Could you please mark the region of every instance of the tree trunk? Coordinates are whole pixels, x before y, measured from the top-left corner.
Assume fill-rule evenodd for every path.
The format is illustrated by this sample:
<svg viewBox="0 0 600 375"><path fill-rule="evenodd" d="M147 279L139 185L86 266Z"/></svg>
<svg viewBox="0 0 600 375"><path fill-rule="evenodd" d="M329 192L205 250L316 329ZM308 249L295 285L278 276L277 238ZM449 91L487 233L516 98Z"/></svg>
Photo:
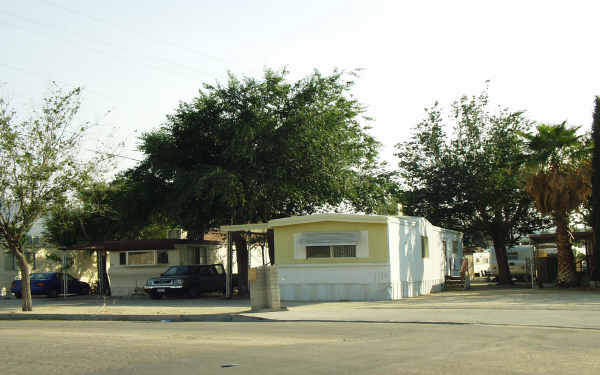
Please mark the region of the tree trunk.
<svg viewBox="0 0 600 375"><path fill-rule="evenodd" d="M30 271L29 266L22 251L13 251L16 255L21 273L21 283L22 305L22 311L32 311L32 300L30 278Z"/></svg>
<svg viewBox="0 0 600 375"><path fill-rule="evenodd" d="M248 268L249 264L248 259L248 253L247 242L242 233L238 232L233 232L233 241L235 245L238 274L238 288L240 296L247 296L249 288L248 287Z"/></svg>
<svg viewBox="0 0 600 375"><path fill-rule="evenodd" d="M557 285L560 287L570 287L578 285L578 279L575 266L575 258L573 254L571 243L571 239L568 232L568 228L569 220L567 214L560 214L553 219L556 227L557 237L557 252L558 270Z"/></svg>
<svg viewBox="0 0 600 375"><path fill-rule="evenodd" d="M271 266L275 264L275 252L274 235L274 231L270 228L267 232L267 236L268 252Z"/></svg>
<svg viewBox="0 0 600 375"><path fill-rule="evenodd" d="M101 250L97 250L97 259L98 281L98 295L103 296L111 296L111 291L110 284L107 272L106 261L107 259L106 252Z"/></svg>
<svg viewBox="0 0 600 375"><path fill-rule="evenodd" d="M512 277L508 263L508 260L506 247L505 236L502 234L493 234L492 238L496 259L498 270L498 277L497 279L499 284L512 284Z"/></svg>

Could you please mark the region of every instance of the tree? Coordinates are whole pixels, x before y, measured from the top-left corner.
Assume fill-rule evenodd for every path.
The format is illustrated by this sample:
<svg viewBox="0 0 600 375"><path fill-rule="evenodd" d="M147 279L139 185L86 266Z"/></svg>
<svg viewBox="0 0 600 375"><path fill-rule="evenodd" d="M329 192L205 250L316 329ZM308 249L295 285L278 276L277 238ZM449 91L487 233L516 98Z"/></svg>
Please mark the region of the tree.
<svg viewBox="0 0 600 375"><path fill-rule="evenodd" d="M551 217L556 228L557 238L557 254L558 268L557 285L565 287L574 286L578 284L574 258L571 245L572 241L569 232L570 215L572 211L582 206L591 193L591 167L589 157L589 150L576 133L579 128L568 128L564 122L557 125L538 125L536 134L524 133L523 137L527 140L527 146L530 151L530 167L526 173L525 189L535 201L537 209L543 214Z"/></svg>
<svg viewBox="0 0 600 375"><path fill-rule="evenodd" d="M599 236L600 230L600 96L595 97L595 108L593 116L592 133L593 150L592 163L592 187L591 204L592 226L594 234L594 251L593 251L595 263L593 266L593 270L592 279L596 281L600 281L600 240Z"/></svg>
<svg viewBox="0 0 600 375"><path fill-rule="evenodd" d="M453 124L451 134L447 133L438 103L426 110L426 118L417 125L410 140L396 145L399 162L399 173L402 178L405 191L401 197L406 212L411 215L426 217L435 225L462 231L467 244L484 246L488 239L492 239L499 268L499 283L512 283L507 259L506 248L517 241L521 235L530 233L544 224L534 210L532 201L522 188L519 170L524 161L523 144L517 132L529 129L533 123L526 119L523 112L511 112L504 108L495 114L489 112L487 89L478 96L469 98L464 96L452 104L451 119Z"/></svg>
<svg viewBox="0 0 600 375"><path fill-rule="evenodd" d="M157 215L145 216L145 205L143 192L134 191L129 188L127 180L118 176L112 183L99 182L91 183L76 192L68 204L57 205L50 210L45 221L45 237L55 245L68 247L80 244L86 245L99 242L126 239L145 239L162 238L170 226ZM103 289L98 291L103 295L110 295L110 290L108 276L105 265L106 255L98 249L98 278Z"/></svg>
<svg viewBox="0 0 600 375"><path fill-rule="evenodd" d="M159 130L143 135L141 149L146 155L145 160L127 175L156 192L153 207L164 213L190 232L199 234L219 225L261 222L290 215L312 213L319 207L349 202L358 210L371 211L387 194L385 188L386 174L376 160L378 144L366 131L363 106L350 95L354 76L338 72L326 76L316 72L296 82L288 82L286 70L278 72L267 70L263 79L229 77L227 84L205 85L199 96L188 103L182 103ZM247 256L247 240L239 234L234 237L237 251L240 280L246 280Z"/></svg>
<svg viewBox="0 0 600 375"><path fill-rule="evenodd" d="M45 223L45 235L49 242L62 246L70 246L82 243L122 240L123 239L147 239L162 238L171 225L162 217L148 215L150 211L144 211L147 203L137 190L131 190L126 179L118 177L110 183L102 182L93 182L77 190L68 204L60 204L50 209Z"/></svg>
<svg viewBox="0 0 600 375"><path fill-rule="evenodd" d="M92 162L84 163L79 160L80 146L89 124L76 124L75 117L80 107L80 88L64 92L53 84L50 95L45 98L39 111L34 112L31 118L17 121L16 113L10 110L5 100L0 100L0 243L12 252L16 258L21 272L22 281L23 311L32 311L30 283L30 267L24 253L24 240L35 221L41 218L52 205L63 202L67 194L86 182L94 166Z"/></svg>

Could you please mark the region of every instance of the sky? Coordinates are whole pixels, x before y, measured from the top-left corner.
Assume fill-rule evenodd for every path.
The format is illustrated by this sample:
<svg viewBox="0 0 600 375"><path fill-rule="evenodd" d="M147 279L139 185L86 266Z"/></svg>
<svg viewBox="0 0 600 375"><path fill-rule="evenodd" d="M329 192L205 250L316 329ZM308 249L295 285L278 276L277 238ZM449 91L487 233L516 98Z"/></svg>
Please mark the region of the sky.
<svg viewBox="0 0 600 375"><path fill-rule="evenodd" d="M21 0L0 2L0 95L9 99L18 113L27 113L46 94L49 81L55 81L63 88L84 87L80 119L95 123L86 147L118 152L119 169L132 167L142 156L137 150L140 134L158 128L181 101L189 101L196 96L203 83L225 82L228 72L241 76L260 77L265 68L288 69L292 80L300 79L315 70L327 73L336 68L344 70L363 69L353 93L373 119L370 132L382 143L381 158L395 167L394 145L408 139L412 129L424 116L424 109L438 100L444 109L461 95L477 95L488 80L491 103L514 110L526 110L529 118L536 121L554 123L565 121L572 125L591 126L594 95L600 95L599 1L380 1L376 0L230 1L127 1Z"/></svg>

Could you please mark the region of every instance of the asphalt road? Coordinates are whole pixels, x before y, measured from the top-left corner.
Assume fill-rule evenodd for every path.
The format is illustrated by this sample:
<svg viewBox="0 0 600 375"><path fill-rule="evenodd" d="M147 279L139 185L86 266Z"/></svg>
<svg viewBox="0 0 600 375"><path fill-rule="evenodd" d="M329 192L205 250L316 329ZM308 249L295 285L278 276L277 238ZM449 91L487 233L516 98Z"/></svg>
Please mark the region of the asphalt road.
<svg viewBox="0 0 600 375"><path fill-rule="evenodd" d="M32 321L0 321L0 373L5 374L239 374L456 374L464 373L488 374L600 374L600 330L591 329L518 327L468 324L363 323L331 322L164 323Z"/></svg>

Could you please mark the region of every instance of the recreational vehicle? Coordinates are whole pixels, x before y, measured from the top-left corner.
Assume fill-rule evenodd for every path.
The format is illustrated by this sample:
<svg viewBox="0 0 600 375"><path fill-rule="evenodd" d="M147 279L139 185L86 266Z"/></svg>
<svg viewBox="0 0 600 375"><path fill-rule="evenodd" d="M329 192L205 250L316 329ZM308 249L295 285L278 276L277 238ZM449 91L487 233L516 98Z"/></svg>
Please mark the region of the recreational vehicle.
<svg viewBox="0 0 600 375"><path fill-rule="evenodd" d="M518 280L527 281L531 280L531 268L532 250L531 246L525 245L517 246L507 249L508 264L512 276ZM489 260L489 274L494 277L498 276L498 267L495 253L493 247L489 251L490 255Z"/></svg>

